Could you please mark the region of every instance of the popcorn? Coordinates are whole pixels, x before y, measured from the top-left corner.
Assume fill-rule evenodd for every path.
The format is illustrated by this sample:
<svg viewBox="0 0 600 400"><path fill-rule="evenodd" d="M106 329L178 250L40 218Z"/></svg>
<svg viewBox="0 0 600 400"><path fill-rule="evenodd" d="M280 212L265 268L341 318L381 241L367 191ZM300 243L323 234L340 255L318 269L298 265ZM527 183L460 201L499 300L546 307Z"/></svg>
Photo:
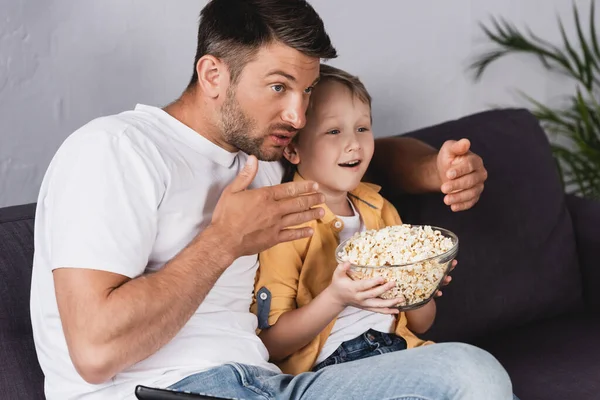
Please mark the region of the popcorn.
<svg viewBox="0 0 600 400"><path fill-rule="evenodd" d="M396 286L379 297L386 299L391 299L403 296L406 302L400 306L411 305L425 300L433 294L447 270L452 259L430 259L447 252L456 246L452 238L444 235L430 226L414 226L406 224L383 228L379 230L370 230L358 233L346 241L338 255L338 260L352 264L350 275L353 279L368 279L380 276L384 277L386 281L395 281Z"/></svg>

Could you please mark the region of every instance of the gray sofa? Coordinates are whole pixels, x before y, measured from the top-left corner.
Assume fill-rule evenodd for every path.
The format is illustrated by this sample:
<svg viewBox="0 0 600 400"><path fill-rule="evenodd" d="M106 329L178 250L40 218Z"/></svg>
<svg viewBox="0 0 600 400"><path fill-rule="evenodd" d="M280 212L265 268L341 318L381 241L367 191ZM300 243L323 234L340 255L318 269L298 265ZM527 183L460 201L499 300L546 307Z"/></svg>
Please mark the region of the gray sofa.
<svg viewBox="0 0 600 400"><path fill-rule="evenodd" d="M459 265L453 275L455 279L438 302L438 317L434 326L425 336L436 341L463 341L476 344L490 351L505 365L513 380L515 393L523 400L600 399L600 294L595 287L600 280L600 263L595 253L600 247L600 202L564 195L546 137L533 116L524 110L502 110L482 113L408 134L437 146L447 139L465 137L471 139L474 151L483 156L489 173L485 192L475 209L464 213L452 213L443 205L440 194L412 196L402 194L392 188L385 188L384 194L397 206L405 222L434 224L453 230L460 238ZM43 375L38 364L33 344L29 313L29 297L33 248L34 204L0 209L0 374L0 399L43 400Z"/></svg>

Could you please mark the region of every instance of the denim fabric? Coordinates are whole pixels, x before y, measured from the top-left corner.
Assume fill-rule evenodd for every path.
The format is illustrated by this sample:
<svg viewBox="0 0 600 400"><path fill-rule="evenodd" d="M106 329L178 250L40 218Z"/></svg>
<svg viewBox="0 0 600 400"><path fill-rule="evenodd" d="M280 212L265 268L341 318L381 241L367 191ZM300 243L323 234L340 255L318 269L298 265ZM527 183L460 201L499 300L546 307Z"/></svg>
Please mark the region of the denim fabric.
<svg viewBox="0 0 600 400"><path fill-rule="evenodd" d="M327 366L347 362L354 361L386 353L403 350L407 349L407 343L403 338L393 334L384 333L371 329L354 339L344 342L327 358L313 368L314 372Z"/></svg>
<svg viewBox="0 0 600 400"><path fill-rule="evenodd" d="M186 378L169 388L175 390L192 392L232 400L316 400L320 399L335 400L357 400L370 399L395 400L513 400L511 381L503 368L489 353L473 346L457 343L446 343L387 353L346 363L332 365L315 372L307 372L295 376L275 373L258 367L234 363L224 365Z"/></svg>

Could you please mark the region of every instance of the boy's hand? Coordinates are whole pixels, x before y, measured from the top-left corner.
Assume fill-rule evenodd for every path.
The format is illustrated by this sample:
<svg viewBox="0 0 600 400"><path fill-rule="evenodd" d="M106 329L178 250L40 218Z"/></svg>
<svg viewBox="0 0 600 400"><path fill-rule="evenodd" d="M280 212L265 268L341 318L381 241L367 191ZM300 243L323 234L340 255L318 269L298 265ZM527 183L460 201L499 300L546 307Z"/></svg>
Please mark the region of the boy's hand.
<svg viewBox="0 0 600 400"><path fill-rule="evenodd" d="M449 274L443 281L441 286L447 286L452 280L452 278ZM452 262L452 266L451 267L450 272L452 272L456 266L458 262L457 260L453 260ZM442 295L442 291L440 290L438 290L434 297L441 297Z"/></svg>
<svg viewBox="0 0 600 400"><path fill-rule="evenodd" d="M341 308L351 306L367 310L384 314L399 314L398 309L392 308L404 302L404 298L389 299L387 300L379 298L380 295L394 287L394 282L385 283L385 279L381 277L364 280L355 281L350 278L347 273L350 267L349 263L339 264L334 272L331 284L325 291L331 298L333 302Z"/></svg>

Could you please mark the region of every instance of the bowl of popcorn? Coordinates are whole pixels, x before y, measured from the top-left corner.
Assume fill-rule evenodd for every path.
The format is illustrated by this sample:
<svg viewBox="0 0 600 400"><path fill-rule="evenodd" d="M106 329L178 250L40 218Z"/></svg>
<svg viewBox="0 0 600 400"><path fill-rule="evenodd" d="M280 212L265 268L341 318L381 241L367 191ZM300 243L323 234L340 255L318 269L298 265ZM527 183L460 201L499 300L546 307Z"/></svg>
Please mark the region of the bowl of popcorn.
<svg viewBox="0 0 600 400"><path fill-rule="evenodd" d="M397 306L402 312L418 308L430 301L435 294L450 271L452 263L458 252L458 236L446 229L425 225L402 224L377 230L369 230L358 233L339 244L336 250L336 258L339 263L349 262L350 266L349 275L353 280L364 280L382 276L386 282L393 281L397 285L381 295L382 299L404 298L403 302Z"/></svg>

